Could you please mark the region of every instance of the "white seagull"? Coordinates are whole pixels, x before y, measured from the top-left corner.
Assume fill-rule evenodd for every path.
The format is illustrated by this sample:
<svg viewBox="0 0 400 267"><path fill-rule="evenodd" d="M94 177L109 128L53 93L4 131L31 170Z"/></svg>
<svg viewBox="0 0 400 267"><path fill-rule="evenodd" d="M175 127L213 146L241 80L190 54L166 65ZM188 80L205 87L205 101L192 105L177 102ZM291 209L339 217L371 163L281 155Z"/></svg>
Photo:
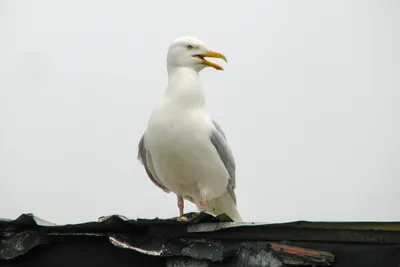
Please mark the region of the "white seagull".
<svg viewBox="0 0 400 267"><path fill-rule="evenodd" d="M180 37L170 45L167 56L168 84L163 97L151 115L146 129L140 140L138 148L138 158L143 164L147 174L153 183L168 193L172 192L177 195L179 211L182 217L184 208L184 198L194 203L200 211L204 211L216 215L225 213L234 221L243 221L236 207L235 184L235 161L223 131L218 123L212 119L205 109L205 98L199 72L206 67L212 67L218 70L224 70L221 66L206 60L205 57L219 58L227 61L223 54L209 50L203 42L193 37Z"/></svg>

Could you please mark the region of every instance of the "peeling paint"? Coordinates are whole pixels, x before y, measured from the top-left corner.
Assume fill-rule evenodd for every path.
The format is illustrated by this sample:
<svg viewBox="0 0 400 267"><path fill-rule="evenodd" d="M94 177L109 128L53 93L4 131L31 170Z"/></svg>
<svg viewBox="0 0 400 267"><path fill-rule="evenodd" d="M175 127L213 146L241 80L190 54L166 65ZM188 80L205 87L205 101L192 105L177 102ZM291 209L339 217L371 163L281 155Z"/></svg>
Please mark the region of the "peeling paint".
<svg viewBox="0 0 400 267"><path fill-rule="evenodd" d="M132 246L130 244L123 242L120 241L113 237L111 237L109 238L112 244L118 247L119 247L127 249L131 249L143 254L154 256L161 256L162 254L162 250L158 251L151 250L147 250Z"/></svg>

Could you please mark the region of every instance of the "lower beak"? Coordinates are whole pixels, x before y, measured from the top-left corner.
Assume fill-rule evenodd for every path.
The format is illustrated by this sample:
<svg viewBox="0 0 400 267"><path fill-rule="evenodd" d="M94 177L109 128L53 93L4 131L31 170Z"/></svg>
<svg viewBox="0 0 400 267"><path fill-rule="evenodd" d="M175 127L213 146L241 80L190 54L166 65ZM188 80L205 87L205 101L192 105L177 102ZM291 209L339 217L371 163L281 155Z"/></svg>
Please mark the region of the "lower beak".
<svg viewBox="0 0 400 267"><path fill-rule="evenodd" d="M206 65L207 66L212 67L218 70L222 70L224 69L220 66L212 62L206 60L205 57L215 58L219 58L225 60L223 61L227 62L226 56L221 53L216 52L212 51L208 51L208 52L201 54L194 55L194 57L196 57L202 60L202 64Z"/></svg>

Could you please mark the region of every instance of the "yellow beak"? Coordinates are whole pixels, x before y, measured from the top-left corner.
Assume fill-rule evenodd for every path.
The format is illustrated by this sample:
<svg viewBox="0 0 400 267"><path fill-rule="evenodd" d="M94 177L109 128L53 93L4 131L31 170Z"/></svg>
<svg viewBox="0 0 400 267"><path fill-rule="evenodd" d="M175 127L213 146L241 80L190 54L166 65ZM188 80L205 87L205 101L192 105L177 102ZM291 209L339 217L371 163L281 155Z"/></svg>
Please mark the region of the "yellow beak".
<svg viewBox="0 0 400 267"><path fill-rule="evenodd" d="M227 62L227 58L221 53L216 52L209 50L211 51L206 52L206 53L194 55L194 57L196 57L202 60L202 64L206 65L207 66L212 67L218 70L222 70L224 69L220 66L212 62L206 60L205 57L215 58L219 58L225 60L223 61Z"/></svg>

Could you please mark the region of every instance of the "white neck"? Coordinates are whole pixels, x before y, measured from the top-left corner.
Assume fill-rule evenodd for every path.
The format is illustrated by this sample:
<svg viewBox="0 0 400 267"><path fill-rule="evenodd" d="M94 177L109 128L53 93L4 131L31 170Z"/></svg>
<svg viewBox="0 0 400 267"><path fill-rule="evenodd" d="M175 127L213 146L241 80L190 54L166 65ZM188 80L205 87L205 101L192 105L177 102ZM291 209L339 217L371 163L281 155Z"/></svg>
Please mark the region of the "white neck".
<svg viewBox="0 0 400 267"><path fill-rule="evenodd" d="M183 108L203 107L205 104L205 99L200 77L199 72L191 68L179 67L181 68L168 68L168 85L165 94L170 100L174 101L174 104Z"/></svg>

